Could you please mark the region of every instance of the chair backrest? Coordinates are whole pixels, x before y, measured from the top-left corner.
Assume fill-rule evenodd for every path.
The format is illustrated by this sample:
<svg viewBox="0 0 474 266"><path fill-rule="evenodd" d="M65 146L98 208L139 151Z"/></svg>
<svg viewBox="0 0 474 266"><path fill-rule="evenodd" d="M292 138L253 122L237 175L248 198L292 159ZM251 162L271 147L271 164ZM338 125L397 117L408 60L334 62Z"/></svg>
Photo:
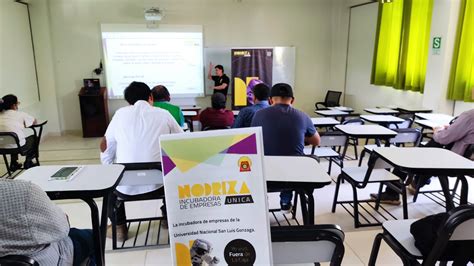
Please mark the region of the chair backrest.
<svg viewBox="0 0 474 266"><path fill-rule="evenodd" d="M394 145L399 146L402 144L407 144L411 143L415 145L413 146L418 146L421 140L421 131L418 129L406 128L402 128L400 129L395 129L393 130L397 132L397 135L395 137L390 139L389 142Z"/></svg>
<svg viewBox="0 0 474 266"><path fill-rule="evenodd" d="M147 185L145 186L153 185L158 187L157 192L160 196L164 193L162 169L162 165L161 162L149 162L145 163L120 163L125 166L124 172L120 182L118 186L140 186ZM150 194L126 195L121 193L115 192L121 199L125 201L144 200L157 198L155 194L151 193Z"/></svg>
<svg viewBox="0 0 474 266"><path fill-rule="evenodd" d="M226 126L224 126L216 127L207 126L203 128L202 131L217 130L225 129L229 129L232 127Z"/></svg>
<svg viewBox="0 0 474 266"><path fill-rule="evenodd" d="M325 132L320 135L320 142L319 147L335 147L346 146L347 136L341 132L335 131L327 131L329 132Z"/></svg>
<svg viewBox="0 0 474 266"><path fill-rule="evenodd" d="M407 118L409 119L405 119L405 121L401 123L397 124L389 124L389 129L404 129L411 128L412 123L413 125L413 119L411 118Z"/></svg>
<svg viewBox="0 0 474 266"><path fill-rule="evenodd" d="M356 186L360 188L364 188L367 185L373 170L376 169L388 169L393 168L393 166L386 162L386 161L379 157L379 155L374 152L371 152L370 155L368 162L368 166L367 171L362 182L356 185Z"/></svg>
<svg viewBox="0 0 474 266"><path fill-rule="evenodd" d="M336 91L328 90L328 91L325 98L325 103L326 107L332 107L341 105L339 103L342 92L338 91Z"/></svg>
<svg viewBox="0 0 474 266"><path fill-rule="evenodd" d="M0 132L0 150L3 149L15 149L20 148L19 139L16 133L12 132ZM4 147L8 147L9 148L4 148Z"/></svg>
<svg viewBox="0 0 474 266"><path fill-rule="evenodd" d="M363 120L359 118L351 118L353 119L348 119L342 122L343 125L349 124L358 125L363 125L365 124L364 120Z"/></svg>
<svg viewBox="0 0 474 266"><path fill-rule="evenodd" d="M0 257L0 265L3 266L34 266L39 265L35 260L27 256L21 255L9 255L4 257Z"/></svg>
<svg viewBox="0 0 474 266"><path fill-rule="evenodd" d="M440 228L438 232L438 236L436 241L431 251L428 255L423 261L423 265L435 265L436 262L443 253L449 241L469 240L474 241L474 205L465 205L456 208L450 211L448 219L445 222Z"/></svg>
<svg viewBox="0 0 474 266"><path fill-rule="evenodd" d="M273 255L273 262L275 265L282 264L292 265L293 264L325 262L331 262L331 265L341 265L344 254L344 234L338 225L312 225L310 226L292 226L272 227L271 231Z"/></svg>
<svg viewBox="0 0 474 266"><path fill-rule="evenodd" d="M465 151L463 155L464 157L469 159L472 160L474 159L473 157L474 155L474 144L470 144Z"/></svg>

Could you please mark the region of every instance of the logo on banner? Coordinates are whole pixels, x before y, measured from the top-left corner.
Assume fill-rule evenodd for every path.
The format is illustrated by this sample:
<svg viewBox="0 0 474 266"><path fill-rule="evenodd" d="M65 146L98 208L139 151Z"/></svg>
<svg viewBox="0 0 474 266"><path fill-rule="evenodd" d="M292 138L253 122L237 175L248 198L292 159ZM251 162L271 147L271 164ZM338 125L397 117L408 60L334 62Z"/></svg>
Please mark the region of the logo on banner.
<svg viewBox="0 0 474 266"><path fill-rule="evenodd" d="M242 181L230 180L232 181L226 181L209 183L193 184L194 185L187 184L178 186L178 194L180 209L188 209L216 207L224 205L253 203L253 199L249 188L248 187L246 182ZM221 202L224 195L224 203Z"/></svg>
<svg viewBox="0 0 474 266"><path fill-rule="evenodd" d="M252 163L249 157L245 156L244 156L239 159L238 163L240 170L240 172L250 172L251 170L251 165Z"/></svg>
<svg viewBox="0 0 474 266"><path fill-rule="evenodd" d="M251 57L250 51L234 51L233 55L236 56Z"/></svg>

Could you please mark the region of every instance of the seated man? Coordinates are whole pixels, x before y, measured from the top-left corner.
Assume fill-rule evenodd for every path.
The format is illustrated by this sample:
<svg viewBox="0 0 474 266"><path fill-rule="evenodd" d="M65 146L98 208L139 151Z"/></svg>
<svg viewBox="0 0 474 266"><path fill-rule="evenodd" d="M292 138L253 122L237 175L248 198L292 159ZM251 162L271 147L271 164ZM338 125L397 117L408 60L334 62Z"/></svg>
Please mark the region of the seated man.
<svg viewBox="0 0 474 266"><path fill-rule="evenodd" d="M3 96L0 102L0 132L12 132L17 134L21 148L21 153L26 156L24 168L26 169L34 166L33 159L36 154L35 140L35 135L25 136L24 129L33 125L36 124L36 119L30 115L24 112L18 110L19 103L17 96L11 94ZM18 154L11 154L10 171L15 171L23 166L18 162ZM18 145L9 145L2 148L16 148Z"/></svg>
<svg viewBox="0 0 474 266"><path fill-rule="evenodd" d="M273 86L270 93L270 100L271 106L255 113L252 121L251 126L261 126L263 131L264 149L265 155L278 155L282 156L295 155L304 155L304 149L305 143L316 146L320 144L320 138L311 120L308 115L292 107L294 100L293 92L290 85L283 83L278 83ZM292 207L291 203L292 195L292 191L281 191L280 198L281 211L289 213Z"/></svg>
<svg viewBox="0 0 474 266"><path fill-rule="evenodd" d="M79 265L93 254L93 241L92 230L88 229L84 230L70 228L67 216L59 207L52 203L44 191L38 186L30 182L19 180L0 179L0 257L11 255L23 255L32 258L40 265Z"/></svg>
<svg viewBox="0 0 474 266"><path fill-rule="evenodd" d="M474 109L461 113L452 124L434 128L433 139L428 142L424 147L445 147L458 154L463 157L469 145L474 144ZM400 204L399 195L396 191L387 187L386 191L381 194L381 202L387 204L398 205ZM415 176L415 184L421 178L420 182L421 186L429 182L430 176ZM407 190L413 194L416 192L416 185L411 183ZM395 174L403 179L406 179L406 174L399 171L394 171ZM375 199L378 193L374 193L370 196Z"/></svg>
<svg viewBox="0 0 474 266"><path fill-rule="evenodd" d="M250 127L251 122L256 112L259 110L269 107L268 98L269 98L270 90L266 84L262 83L259 83L253 87L252 94L254 105L246 107L240 110L239 114L236 119L233 125L233 129L234 128Z"/></svg>
<svg viewBox="0 0 474 266"><path fill-rule="evenodd" d="M130 105L119 109L115 113L107 129L100 146L101 152L101 160L103 164L122 163L157 162L161 161L161 151L159 143L160 136L164 134L181 133L183 131L169 112L160 108L152 107L153 101L150 88L144 83L140 82L133 82L125 89L124 96L126 100ZM127 231L125 210L123 202L112 198L109 207L109 214L111 219L115 218L113 214L115 209L117 218L116 222L117 226L117 238L122 242L127 239ZM117 194L134 195L145 194L155 191L158 187L155 185L149 185L145 186L117 186ZM108 236L111 236L111 230L108 230Z"/></svg>
<svg viewBox="0 0 474 266"><path fill-rule="evenodd" d="M161 108L169 111L170 113L181 127L183 127L184 123L184 117L183 112L182 112L180 107L169 103L171 99L170 98L170 94L168 90L165 86L161 85L156 85L152 90L153 99L154 101L153 106Z"/></svg>
<svg viewBox="0 0 474 266"><path fill-rule="evenodd" d="M231 127L234 121L234 116L232 111L225 109L226 101L226 97L221 93L214 93L211 98L212 104L212 108L207 108L200 113L199 118L202 125L202 129L209 128L222 128Z"/></svg>

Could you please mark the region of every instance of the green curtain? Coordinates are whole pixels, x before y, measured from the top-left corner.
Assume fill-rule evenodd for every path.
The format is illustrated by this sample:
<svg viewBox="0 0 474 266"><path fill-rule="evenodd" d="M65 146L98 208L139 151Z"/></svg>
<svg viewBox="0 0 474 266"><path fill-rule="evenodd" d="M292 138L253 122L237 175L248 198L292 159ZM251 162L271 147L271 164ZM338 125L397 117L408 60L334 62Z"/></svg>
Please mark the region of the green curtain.
<svg viewBox="0 0 474 266"><path fill-rule="evenodd" d="M472 91L474 86L474 0L463 0L461 3L461 8L459 18L457 33L451 68L451 73L448 88L448 94L447 98L451 100L462 100L468 102L474 102L472 95Z"/></svg>
<svg viewBox="0 0 474 266"><path fill-rule="evenodd" d="M378 85L388 86L403 90L409 90L423 92L424 88L426 68L429 49L429 42L433 0L394 0L389 3L379 3L379 8L376 40L375 45L371 79L371 84Z"/></svg>

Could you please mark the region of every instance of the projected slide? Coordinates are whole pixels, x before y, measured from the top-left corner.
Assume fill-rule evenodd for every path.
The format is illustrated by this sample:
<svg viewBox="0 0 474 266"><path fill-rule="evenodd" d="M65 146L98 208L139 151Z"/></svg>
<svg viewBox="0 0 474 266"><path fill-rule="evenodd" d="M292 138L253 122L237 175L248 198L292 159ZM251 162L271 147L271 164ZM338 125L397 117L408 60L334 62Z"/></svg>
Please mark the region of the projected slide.
<svg viewBox="0 0 474 266"><path fill-rule="evenodd" d="M122 98L124 89L133 81L143 81L151 88L159 84L166 85L173 97L183 97L200 96L204 95L203 66L203 57L202 32L108 32L102 31L102 37L108 90L110 98Z"/></svg>

